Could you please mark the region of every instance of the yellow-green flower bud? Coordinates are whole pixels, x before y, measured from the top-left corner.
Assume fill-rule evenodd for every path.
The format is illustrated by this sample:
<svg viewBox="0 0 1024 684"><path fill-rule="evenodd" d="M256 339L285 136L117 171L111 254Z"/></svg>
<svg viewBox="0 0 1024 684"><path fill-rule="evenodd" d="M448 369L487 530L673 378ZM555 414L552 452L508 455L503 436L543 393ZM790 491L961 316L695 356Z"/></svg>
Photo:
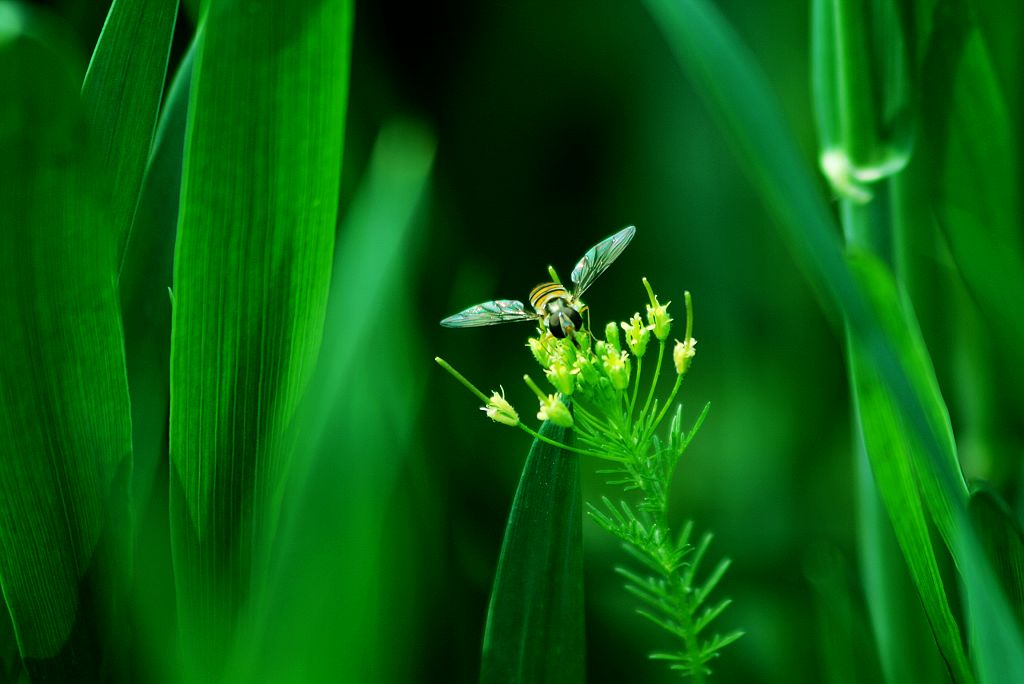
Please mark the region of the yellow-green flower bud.
<svg viewBox="0 0 1024 684"><path fill-rule="evenodd" d="M576 373L576 381L577 387L592 387L596 385L601 377L600 372L594 362L594 357L587 355L578 355L574 365L573 372ZM599 342L600 345L604 344Z"/></svg>
<svg viewBox="0 0 1024 684"><path fill-rule="evenodd" d="M552 385L560 392L565 395L570 395L573 393L575 384L575 376L579 371L574 369L570 370L569 366L562 362L555 362L551 367L545 370L545 373Z"/></svg>
<svg viewBox="0 0 1024 684"><path fill-rule="evenodd" d="M587 332L574 336L574 343L571 343L573 350L576 355L589 353L591 348L593 337L589 332ZM574 346L578 344L578 347Z"/></svg>
<svg viewBox="0 0 1024 684"><path fill-rule="evenodd" d="M570 338L555 339L555 345L558 350L557 360L561 361L568 365L573 363L577 355L576 347ZM553 362L556 360L553 357Z"/></svg>
<svg viewBox="0 0 1024 684"><path fill-rule="evenodd" d="M697 342L692 336L685 343L677 340L673 352L673 360L677 374L681 375L685 373L691 360L695 355L695 346Z"/></svg>
<svg viewBox="0 0 1024 684"><path fill-rule="evenodd" d="M553 394L546 397L540 401L540 409L537 415L538 419L543 420L548 420L561 427L569 428L573 427L574 422L570 411L560 399L557 394Z"/></svg>
<svg viewBox="0 0 1024 684"><path fill-rule="evenodd" d="M634 355L640 358L645 354L650 335L651 326L644 326L639 313L635 313L628 323L621 323L621 327L625 332L627 345Z"/></svg>
<svg viewBox="0 0 1024 684"><path fill-rule="evenodd" d="M672 317L668 314L667 309L671 302L661 305L654 297L655 305L647 305L647 319L651 329L658 340L663 341L667 339L671 330Z"/></svg>
<svg viewBox="0 0 1024 684"><path fill-rule="evenodd" d="M646 277L641 279L649 297L650 303L647 307L647 320L657 339L660 341L666 340L669 334L672 320L671 316L667 313L667 309L671 302L661 305L653 291L653 289Z"/></svg>
<svg viewBox="0 0 1024 684"><path fill-rule="evenodd" d="M551 362L550 356L546 347L539 338L529 338L527 344L534 357L541 366L547 368Z"/></svg>
<svg viewBox="0 0 1024 684"><path fill-rule="evenodd" d="M605 373L612 384L618 391L623 391L628 388L630 373L630 366L628 353L624 351L617 354L613 351L608 351L602 359L602 363Z"/></svg>
<svg viewBox="0 0 1024 684"><path fill-rule="evenodd" d="M517 412L505 398L503 388L501 388L501 394L492 391L492 395L486 406L480 408L487 414L490 419L496 422L511 426L516 426L519 422L519 418Z"/></svg>
<svg viewBox="0 0 1024 684"><path fill-rule="evenodd" d="M621 345L618 327L615 322L610 322L606 325L605 332L606 344L612 348L617 354L621 349Z"/></svg>

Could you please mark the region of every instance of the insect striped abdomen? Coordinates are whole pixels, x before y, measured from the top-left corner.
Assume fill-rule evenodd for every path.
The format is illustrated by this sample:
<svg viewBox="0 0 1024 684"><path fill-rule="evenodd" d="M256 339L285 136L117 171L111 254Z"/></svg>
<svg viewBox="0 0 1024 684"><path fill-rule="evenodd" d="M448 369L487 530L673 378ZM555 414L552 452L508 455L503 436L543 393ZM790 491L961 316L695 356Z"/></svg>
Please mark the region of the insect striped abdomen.
<svg viewBox="0 0 1024 684"><path fill-rule="evenodd" d="M557 298L570 299L570 294L561 284L550 282L538 285L531 291L529 299L531 304L539 315L543 315L548 313L547 308L548 303Z"/></svg>

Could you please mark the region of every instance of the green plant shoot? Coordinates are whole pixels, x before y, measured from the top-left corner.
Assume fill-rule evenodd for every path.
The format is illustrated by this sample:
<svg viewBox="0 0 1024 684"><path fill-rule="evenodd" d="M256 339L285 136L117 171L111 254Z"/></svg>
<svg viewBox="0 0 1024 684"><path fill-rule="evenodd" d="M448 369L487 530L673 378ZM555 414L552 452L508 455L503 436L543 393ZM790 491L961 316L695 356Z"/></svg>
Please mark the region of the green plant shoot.
<svg viewBox="0 0 1024 684"><path fill-rule="evenodd" d="M601 340L587 330L561 340L542 328L526 343L553 391L545 391L527 374L523 379L540 401L536 418L574 430L576 446L555 442L525 425L502 391L488 397L445 361L437 357L436 361L485 403L481 409L495 422L524 430L535 438L572 452L611 463L600 473L637 499L634 503L602 497L601 507L588 504L590 518L619 539L639 568L615 568L626 580L626 590L640 602L637 611L675 637L671 648L653 653L650 657L667 661L672 669L700 683L711 673L709 662L744 632L738 631L707 636L706 628L731 602L727 599L707 606L706 601L730 564L726 558L699 579L698 568L711 542L710 533L694 542L692 521L684 523L677 534L669 521L669 492L673 476L682 455L707 415L707 404L689 430L683 428L681 404L673 406L695 354L696 341L692 336L692 304L689 291L684 294L686 316L684 333L667 354L673 321L666 304L661 303L646 278L642 279L649 299L644 316L637 312L628 321L608 323ZM668 397L662 402L656 395L662 369L669 362L674 370L674 381ZM645 384L645 364L654 356L654 363ZM668 418L667 436L662 428Z"/></svg>

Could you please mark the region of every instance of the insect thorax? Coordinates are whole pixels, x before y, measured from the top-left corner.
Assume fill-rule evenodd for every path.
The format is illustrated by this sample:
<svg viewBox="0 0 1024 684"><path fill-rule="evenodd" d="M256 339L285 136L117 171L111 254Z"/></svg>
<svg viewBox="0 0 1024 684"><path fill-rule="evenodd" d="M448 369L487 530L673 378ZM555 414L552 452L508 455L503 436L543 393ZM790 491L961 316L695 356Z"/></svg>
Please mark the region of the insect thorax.
<svg viewBox="0 0 1024 684"><path fill-rule="evenodd" d="M571 337L582 328L582 317L580 313L573 305L569 298L561 297L556 297L546 301L543 316L544 325L555 338Z"/></svg>

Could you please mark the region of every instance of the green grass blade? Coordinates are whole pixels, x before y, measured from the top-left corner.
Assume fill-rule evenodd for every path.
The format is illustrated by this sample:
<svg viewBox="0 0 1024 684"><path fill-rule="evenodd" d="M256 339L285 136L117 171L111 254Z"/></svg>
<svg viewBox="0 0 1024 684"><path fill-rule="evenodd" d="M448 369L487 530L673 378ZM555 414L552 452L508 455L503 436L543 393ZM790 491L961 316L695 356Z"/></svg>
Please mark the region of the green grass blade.
<svg viewBox="0 0 1024 684"><path fill-rule="evenodd" d="M234 676L237 681L252 682L265 672L288 673L288 681L416 681L410 658L396 657L393 645L417 639L422 597L417 590L432 573L429 564L411 555L444 542L432 534L435 498L418 499L402 475L419 470L433 455L423 454L415 427L423 405L426 378L419 333L415 328L417 302L409 296L409 280L422 251L416 248L416 231L434 155L434 139L415 125L395 122L383 127L369 166L354 195L341 228L335 254L323 348L313 382L301 408L298 447L286 497L292 503L283 514L277 545L286 551L274 567L252 652L237 660L247 666Z"/></svg>
<svg viewBox="0 0 1024 684"><path fill-rule="evenodd" d="M164 87L171 41L178 9L178 0L114 0L92 56L82 89L82 98L98 153L102 177L108 180L109 203L108 234L118 259L122 256L138 201Z"/></svg>
<svg viewBox="0 0 1024 684"><path fill-rule="evenodd" d="M861 315L867 316L866 302L856 293L856 285L846 269L837 239L837 230L830 210L822 196L823 185L812 172L812 165L800 154L766 78L732 30L710 4L701 0L646 0L646 4L684 71L692 80L708 106L720 122L762 200L777 219L776 223L813 284L827 297L826 302L840 312L845 301L859 302Z"/></svg>
<svg viewBox="0 0 1024 684"><path fill-rule="evenodd" d="M137 502L148 498L157 465L167 449L171 307L169 292L172 280L174 246L177 227L185 128L195 46L194 41L183 59L172 82L156 133L118 283L123 317L128 378L132 402L133 448L134 457L133 488Z"/></svg>
<svg viewBox="0 0 1024 684"><path fill-rule="evenodd" d="M859 567L876 650L885 682L896 684L911 681L942 681L948 677L948 670L938 650L916 589L910 577L885 507L880 499L871 466L861 443L856 456Z"/></svg>
<svg viewBox="0 0 1024 684"><path fill-rule="evenodd" d="M935 202L935 211L959 270L982 311L1014 350L1024 343L1024 319L1004 303L1024 300L1024 243L1020 235L1019 142L983 36L974 22L967 1L952 2L937 16L923 67L922 126L925 135L919 150L927 161L923 168L929 171L929 190Z"/></svg>
<svg viewBox="0 0 1024 684"><path fill-rule="evenodd" d="M950 466L945 434L934 431L927 398L918 395L909 371L903 367L895 344L889 338L844 260L837 239L837 231L819 186L800 154L762 73L717 11L703 0L647 0L648 6L677 57L720 122L743 161L753 183L812 283L845 318L862 358L870 361L899 413L903 430L911 431L922 450L921 461L941 493L942 507L953 511L952 528L946 531L959 570L963 575L969 612L973 620L972 649L982 680L1024 681L1024 642L967 520L960 472ZM928 496L926 504L935 505L935 497Z"/></svg>
<svg viewBox="0 0 1024 684"><path fill-rule="evenodd" d="M326 305L338 207L342 144L347 99L352 7L348 0L255 4L231 1L204 4L188 114L174 273L170 378L171 523L182 646L189 672L216 679L235 638L251 620L242 607L266 578L265 553L278 519L290 453L288 431L319 351Z"/></svg>
<svg viewBox="0 0 1024 684"><path fill-rule="evenodd" d="M136 573L146 580L135 584L132 604L136 681L170 684L178 670L173 573L171 569L167 490L168 460L169 374L172 266L178 213L185 125L195 45L193 41L170 85L158 125L118 283L124 323L126 363L131 401L134 461L132 491L136 505L135 534Z"/></svg>
<svg viewBox="0 0 1024 684"><path fill-rule="evenodd" d="M851 684L868 681L880 682L880 671L870 643L870 630L867 629L859 602L854 599L860 596L850 585L845 563L838 551L823 548L810 555L804 564L807 578L814 592L815 612L817 616L815 631L822 662L821 681L828 684Z"/></svg>
<svg viewBox="0 0 1024 684"><path fill-rule="evenodd" d="M126 664L110 631L123 622L121 610L131 564L123 557L130 524L127 489L131 466L130 417L116 288L116 264L102 236L106 217L94 187L96 176L72 58L36 40L27 24L1 25L19 12L8 5L0 7L0 49L0 234L0 395L0 583L22 656L32 677L57 681L83 681L112 676Z"/></svg>
<svg viewBox="0 0 1024 684"><path fill-rule="evenodd" d="M945 504L940 495L925 486L928 471L920 472L917 455L923 452L914 432L903 425L899 410L864 350L851 338L847 343L849 369L858 427L879 491L914 583L920 595L934 635L956 681L972 683L973 679L958 625L951 611L931 539L922 497L934 496L939 499L932 508L939 509ZM904 368L917 370L912 379L921 396L926 396L935 383L915 322L902 306L894 284L882 265L866 255L858 255L852 263L866 289L871 292L883 324L893 331L903 329L904 335L898 338L904 345L900 351ZM945 524L944 532L950 534L952 522ZM918 494L918 474L921 478L922 495ZM935 409L944 413L941 401Z"/></svg>
<svg viewBox="0 0 1024 684"><path fill-rule="evenodd" d="M3 600L2 594L0 594L0 682L17 682L21 674L21 659L19 654L17 641L6 604Z"/></svg>
<svg viewBox="0 0 1024 684"><path fill-rule="evenodd" d="M1018 624L1024 627L1024 533L1018 520L996 493L982 488L972 493L969 504L970 515L990 561L1000 581L1003 590L1009 598Z"/></svg>
<svg viewBox="0 0 1024 684"><path fill-rule="evenodd" d="M561 683L584 682L585 665L583 609L581 492L579 477L579 457L535 439L526 461L508 521L490 601L484 638L480 680L482 684L492 684L557 682ZM567 430L545 422L540 433L559 442L566 440Z"/></svg>

